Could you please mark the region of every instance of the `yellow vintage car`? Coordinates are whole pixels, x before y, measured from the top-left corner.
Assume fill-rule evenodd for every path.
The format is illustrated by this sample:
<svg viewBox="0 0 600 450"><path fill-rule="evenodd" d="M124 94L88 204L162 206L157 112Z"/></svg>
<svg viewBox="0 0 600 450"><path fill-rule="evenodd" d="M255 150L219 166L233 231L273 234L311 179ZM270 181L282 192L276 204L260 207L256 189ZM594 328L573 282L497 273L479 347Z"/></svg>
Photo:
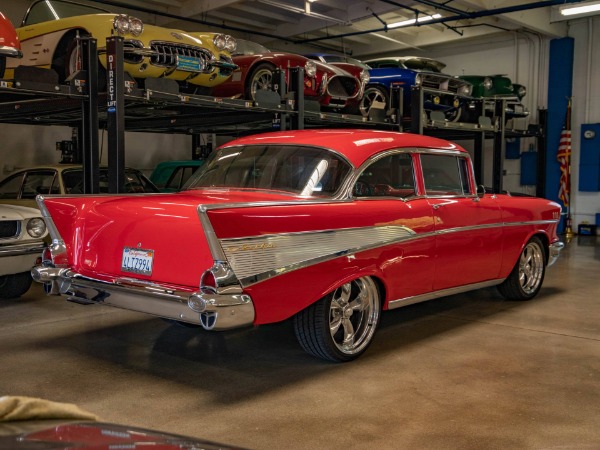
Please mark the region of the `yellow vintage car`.
<svg viewBox="0 0 600 450"><path fill-rule="evenodd" d="M81 67L81 53L76 36L90 36L97 39L101 70L106 68L106 39L112 35L119 35L124 37L124 67L126 72L137 80L162 77L176 80L182 87L201 88L211 88L227 80L237 67L232 60L230 54L236 48L236 40L230 36L218 33L188 32L144 24L140 19L128 15L111 13L104 9L65 0L38 0L31 5L20 27L16 30L21 42L23 56L21 60L8 61L7 78L12 77L14 68L19 64L53 69L58 73L60 83L64 82Z"/></svg>

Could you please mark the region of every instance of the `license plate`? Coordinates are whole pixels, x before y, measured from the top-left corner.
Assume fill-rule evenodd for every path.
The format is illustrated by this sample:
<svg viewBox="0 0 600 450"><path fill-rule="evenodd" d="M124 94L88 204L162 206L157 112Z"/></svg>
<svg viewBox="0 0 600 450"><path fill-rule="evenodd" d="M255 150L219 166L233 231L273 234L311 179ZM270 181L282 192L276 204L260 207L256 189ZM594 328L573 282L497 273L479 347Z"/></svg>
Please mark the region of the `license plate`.
<svg viewBox="0 0 600 450"><path fill-rule="evenodd" d="M145 275L151 275L152 273L154 251L145 249L124 247L122 257L121 271Z"/></svg>
<svg viewBox="0 0 600 450"><path fill-rule="evenodd" d="M177 69L182 71L193 72L201 72L203 69L203 63L201 59L187 56L177 55L176 63L177 65Z"/></svg>

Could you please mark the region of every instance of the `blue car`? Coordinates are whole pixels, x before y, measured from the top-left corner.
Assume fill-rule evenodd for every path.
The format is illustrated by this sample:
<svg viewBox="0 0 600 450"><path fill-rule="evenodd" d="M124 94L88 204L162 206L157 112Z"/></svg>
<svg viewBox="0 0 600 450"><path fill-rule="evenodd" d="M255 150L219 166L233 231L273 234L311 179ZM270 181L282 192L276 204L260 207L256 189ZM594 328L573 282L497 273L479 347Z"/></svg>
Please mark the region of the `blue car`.
<svg viewBox="0 0 600 450"><path fill-rule="evenodd" d="M443 112L445 120L456 121L464 120L469 110L472 100L471 96L472 86L468 81L442 73L445 64L429 58L405 56L407 57L389 57L364 61L370 68L370 80L360 104L360 111L363 116L368 116L374 102L384 103L384 112L390 108L390 94L392 87L397 86L403 88L403 117L410 116L411 112L411 89L415 86L421 86L426 89L424 93L424 109L428 115L432 111L439 111Z"/></svg>

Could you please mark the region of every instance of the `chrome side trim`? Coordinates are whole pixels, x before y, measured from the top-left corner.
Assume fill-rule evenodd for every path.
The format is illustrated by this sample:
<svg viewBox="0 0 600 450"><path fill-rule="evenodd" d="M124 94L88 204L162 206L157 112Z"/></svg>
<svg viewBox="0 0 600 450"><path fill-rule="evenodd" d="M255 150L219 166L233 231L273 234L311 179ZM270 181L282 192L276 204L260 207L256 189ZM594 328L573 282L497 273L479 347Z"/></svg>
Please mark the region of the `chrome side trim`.
<svg viewBox="0 0 600 450"><path fill-rule="evenodd" d="M406 240L416 236L415 231L403 226L372 226L374 227L354 228L258 236L244 238L226 239L221 239L220 243L230 265L244 287L275 276L329 260Z"/></svg>
<svg viewBox="0 0 600 450"><path fill-rule="evenodd" d="M494 286L502 283L505 279L495 279L493 280L456 287L432 292L415 296L395 300L388 302L388 309L393 309L442 297L452 295L458 294L469 291Z"/></svg>

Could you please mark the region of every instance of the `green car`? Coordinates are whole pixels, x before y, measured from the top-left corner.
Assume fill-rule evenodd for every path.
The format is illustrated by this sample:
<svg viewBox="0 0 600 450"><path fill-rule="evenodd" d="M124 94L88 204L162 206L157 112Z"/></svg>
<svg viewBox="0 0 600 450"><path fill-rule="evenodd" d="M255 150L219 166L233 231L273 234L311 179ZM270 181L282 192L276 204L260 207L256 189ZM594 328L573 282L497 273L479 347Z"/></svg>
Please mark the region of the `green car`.
<svg viewBox="0 0 600 450"><path fill-rule="evenodd" d="M530 113L522 103L522 99L526 94L526 87L520 84L513 84L510 78L504 75L492 75L488 76L478 75L463 75L458 77L470 82L473 86L472 97L478 97L500 99L507 99L505 111L507 119L527 117ZM486 108L486 115L491 115L493 106L490 103L489 110Z"/></svg>
<svg viewBox="0 0 600 450"><path fill-rule="evenodd" d="M155 168L150 176L150 180L163 192L172 192L179 191L195 171L204 163L204 159L198 160L166 161L159 163Z"/></svg>

